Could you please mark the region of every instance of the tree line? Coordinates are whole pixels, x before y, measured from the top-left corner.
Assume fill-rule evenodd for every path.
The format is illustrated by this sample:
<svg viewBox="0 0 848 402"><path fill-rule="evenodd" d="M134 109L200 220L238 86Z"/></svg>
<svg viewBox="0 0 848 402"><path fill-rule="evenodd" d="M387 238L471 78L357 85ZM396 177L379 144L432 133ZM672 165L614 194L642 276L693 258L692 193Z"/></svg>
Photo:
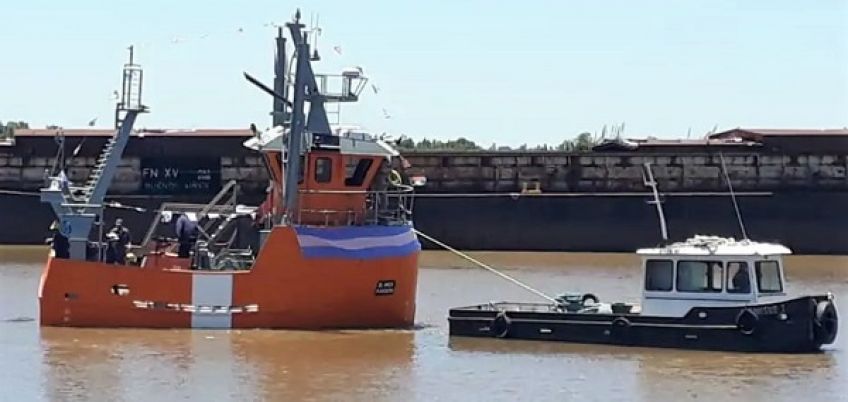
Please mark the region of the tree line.
<svg viewBox="0 0 848 402"><path fill-rule="evenodd" d="M20 121L11 121L4 123L0 120L0 138L11 138L14 134L14 129L28 129L30 125L26 122Z"/></svg>
<svg viewBox="0 0 848 402"><path fill-rule="evenodd" d="M523 144L517 147L512 147L504 145L499 145L494 143L487 147L482 146L469 139L462 137L452 140L441 140L435 139L431 140L426 138L416 141L411 138L405 137L397 142L398 148L409 151L549 151L578 152L589 151L595 146L601 143L604 139L587 132L579 133L574 139L567 139L556 145L543 144L537 145L531 145Z"/></svg>
<svg viewBox="0 0 848 402"><path fill-rule="evenodd" d="M509 146L492 144L488 147L483 146L463 137L452 140L441 140L435 139L431 140L426 138L416 141L408 137L403 137L396 143L401 150L424 151L547 151L580 152L591 151L593 147L607 140L620 139L626 124L622 123L608 126L604 125L600 132L582 132L573 138L563 140L560 144L551 145L545 144L529 146L525 144L514 148Z"/></svg>

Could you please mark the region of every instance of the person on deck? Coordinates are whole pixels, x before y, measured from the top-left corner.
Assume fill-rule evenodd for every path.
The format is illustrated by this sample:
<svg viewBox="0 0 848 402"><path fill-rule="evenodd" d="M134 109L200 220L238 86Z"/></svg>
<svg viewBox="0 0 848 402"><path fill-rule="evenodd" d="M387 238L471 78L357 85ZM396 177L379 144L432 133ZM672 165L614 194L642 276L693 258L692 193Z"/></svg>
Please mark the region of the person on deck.
<svg viewBox="0 0 848 402"><path fill-rule="evenodd" d="M733 293L750 293L750 284L747 267L740 267L732 279Z"/></svg>
<svg viewBox="0 0 848 402"><path fill-rule="evenodd" d="M107 235L107 245L106 262L112 264L117 264L124 265L126 262L126 254L130 244L131 235L128 229L122 225L122 219L118 218L115 222L114 226Z"/></svg>
<svg viewBox="0 0 848 402"><path fill-rule="evenodd" d="M179 258L189 258L192 249L197 240L199 231L196 216L192 213L185 213L180 215L176 223L176 232L179 244L178 254Z"/></svg>
<svg viewBox="0 0 848 402"><path fill-rule="evenodd" d="M66 259L70 258L70 246L67 237L63 235L59 229L57 220L50 225L50 230L54 232L52 238L46 240L52 246L54 253L54 257L57 258Z"/></svg>

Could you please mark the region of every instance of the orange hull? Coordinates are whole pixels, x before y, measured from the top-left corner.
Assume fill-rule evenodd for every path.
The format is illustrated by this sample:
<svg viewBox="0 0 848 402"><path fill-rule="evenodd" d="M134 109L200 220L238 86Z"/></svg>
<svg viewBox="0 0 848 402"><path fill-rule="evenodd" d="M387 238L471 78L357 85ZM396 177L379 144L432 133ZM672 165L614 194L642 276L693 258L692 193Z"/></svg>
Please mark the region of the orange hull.
<svg viewBox="0 0 848 402"><path fill-rule="evenodd" d="M163 258L149 259L140 267L50 258L42 275L39 295L41 325L90 327L205 328L281 328L304 329L341 328L395 328L411 326L414 321L417 280L417 249L404 255L379 258L357 259L336 257L318 258L305 256L294 228L277 226L270 234L251 269L247 271L212 271L184 269L185 260Z"/></svg>

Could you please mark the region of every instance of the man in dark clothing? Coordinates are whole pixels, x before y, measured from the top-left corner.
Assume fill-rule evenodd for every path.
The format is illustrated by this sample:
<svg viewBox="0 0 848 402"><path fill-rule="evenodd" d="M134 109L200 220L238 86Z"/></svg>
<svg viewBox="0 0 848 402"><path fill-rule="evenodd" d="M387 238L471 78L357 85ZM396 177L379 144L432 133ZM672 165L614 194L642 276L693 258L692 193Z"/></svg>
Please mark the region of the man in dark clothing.
<svg viewBox="0 0 848 402"><path fill-rule="evenodd" d="M70 246L67 237L62 234L58 226L58 222L54 221L50 228L54 232L52 238L53 239L48 239L48 243L50 243L53 249L55 258L67 259L70 258Z"/></svg>
<svg viewBox="0 0 848 402"><path fill-rule="evenodd" d="M176 232L179 244L178 254L179 258L189 258L191 249L193 248L198 236L198 226L196 220L189 216L189 213L183 213L178 219L176 223Z"/></svg>
<svg viewBox="0 0 848 402"><path fill-rule="evenodd" d="M115 222L114 226L107 235L107 263L119 264L122 265L126 263L126 253L129 247L131 238L129 230L122 225L122 219L118 218Z"/></svg>

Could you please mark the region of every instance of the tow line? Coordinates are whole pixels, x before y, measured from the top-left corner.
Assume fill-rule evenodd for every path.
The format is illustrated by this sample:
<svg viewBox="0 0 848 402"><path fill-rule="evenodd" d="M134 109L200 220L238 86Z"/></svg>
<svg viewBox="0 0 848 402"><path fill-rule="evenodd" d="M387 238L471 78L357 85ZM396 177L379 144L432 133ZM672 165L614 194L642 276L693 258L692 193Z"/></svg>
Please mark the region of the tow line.
<svg viewBox="0 0 848 402"><path fill-rule="evenodd" d="M557 300L550 296L508 275L503 273L492 267L479 261L468 255L422 232L417 229L413 229L415 233L439 246L484 269L536 295L557 304Z"/></svg>

